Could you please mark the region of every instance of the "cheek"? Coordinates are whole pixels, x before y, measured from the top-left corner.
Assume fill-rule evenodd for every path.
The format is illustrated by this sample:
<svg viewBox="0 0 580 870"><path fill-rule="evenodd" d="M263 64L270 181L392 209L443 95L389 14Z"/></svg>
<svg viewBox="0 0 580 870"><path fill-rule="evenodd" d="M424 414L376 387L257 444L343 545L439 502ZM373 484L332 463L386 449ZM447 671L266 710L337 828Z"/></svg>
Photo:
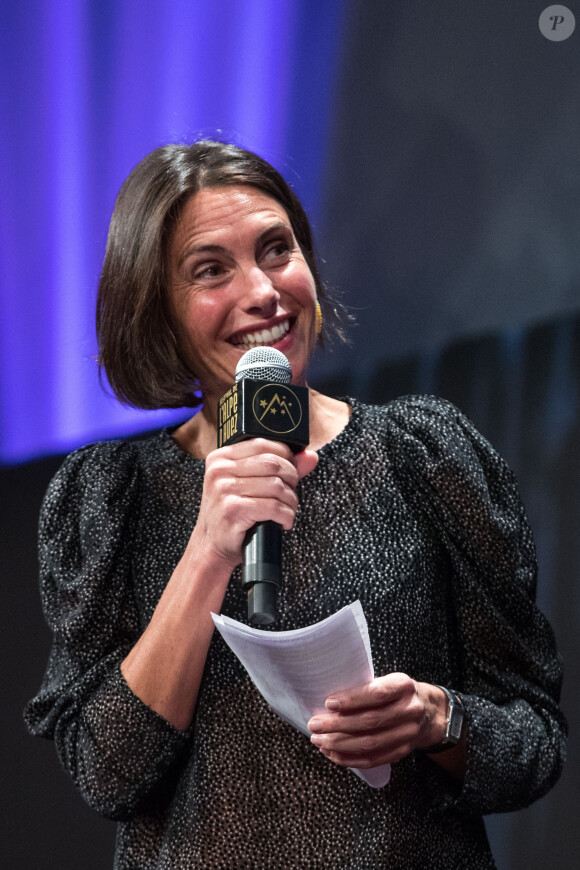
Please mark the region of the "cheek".
<svg viewBox="0 0 580 870"><path fill-rule="evenodd" d="M179 332L182 338L190 344L196 346L203 343L211 338L219 321L220 313L217 306L212 298L207 296L198 296L181 305L176 311L176 320Z"/></svg>
<svg viewBox="0 0 580 870"><path fill-rule="evenodd" d="M306 308L313 307L316 299L316 289L314 279L307 265L304 261L297 261L293 266L288 275L288 291Z"/></svg>

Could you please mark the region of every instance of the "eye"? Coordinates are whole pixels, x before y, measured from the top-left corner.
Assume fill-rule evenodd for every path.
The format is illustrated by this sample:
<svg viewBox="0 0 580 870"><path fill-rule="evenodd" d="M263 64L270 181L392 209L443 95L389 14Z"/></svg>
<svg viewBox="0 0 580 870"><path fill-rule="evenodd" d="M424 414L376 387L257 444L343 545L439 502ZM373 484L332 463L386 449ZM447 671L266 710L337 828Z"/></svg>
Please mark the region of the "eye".
<svg viewBox="0 0 580 870"><path fill-rule="evenodd" d="M286 239L277 239L267 243L264 247L261 258L264 261L270 264L276 265L285 263L288 259L291 248L291 246Z"/></svg>
<svg viewBox="0 0 580 870"><path fill-rule="evenodd" d="M223 264L216 262L200 264L193 272L193 279L197 281L200 280L208 280L217 279L223 276L226 271Z"/></svg>

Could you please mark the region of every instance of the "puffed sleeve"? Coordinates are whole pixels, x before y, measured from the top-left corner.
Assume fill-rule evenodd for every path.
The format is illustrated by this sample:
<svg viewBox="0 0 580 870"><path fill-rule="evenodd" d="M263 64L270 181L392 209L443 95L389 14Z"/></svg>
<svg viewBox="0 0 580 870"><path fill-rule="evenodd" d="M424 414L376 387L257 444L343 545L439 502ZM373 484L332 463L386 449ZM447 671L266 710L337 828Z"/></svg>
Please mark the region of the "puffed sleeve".
<svg viewBox="0 0 580 870"><path fill-rule="evenodd" d="M447 684L460 695L465 706L468 731L468 765L461 793L445 792L441 805L476 814L516 810L543 795L559 778L565 755L566 722L558 706L562 675L561 664L550 625L535 605L536 575L535 548L512 471L466 417L451 404L431 397L413 397L395 402L394 415L403 437L397 463L408 499L426 519L444 545L448 555L449 575L450 630L457 652L455 674L434 673L433 683ZM433 776L446 778L433 762L424 758Z"/></svg>
<svg viewBox="0 0 580 870"><path fill-rule="evenodd" d="M54 739L62 763L89 804L100 813L114 819L128 819L161 792L164 778L169 776L189 738L141 702L129 688L120 671L120 664L140 634L132 587L131 545L139 510L139 468L134 444L121 442L95 445L70 454L53 480L45 497L40 517L39 544L41 594L45 615L53 634L53 645L41 689L25 708L25 721L32 734Z"/></svg>

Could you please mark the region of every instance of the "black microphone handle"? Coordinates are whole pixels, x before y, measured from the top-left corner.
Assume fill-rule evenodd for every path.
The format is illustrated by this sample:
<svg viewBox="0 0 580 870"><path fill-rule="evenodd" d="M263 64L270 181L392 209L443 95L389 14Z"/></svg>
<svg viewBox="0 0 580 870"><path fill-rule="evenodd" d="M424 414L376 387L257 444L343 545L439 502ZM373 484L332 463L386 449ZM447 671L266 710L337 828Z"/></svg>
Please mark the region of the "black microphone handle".
<svg viewBox="0 0 580 870"><path fill-rule="evenodd" d="M248 619L251 624L260 625L270 625L276 620L276 601L277 591L281 584L281 565L282 529L280 525L272 521L264 521L256 524L247 531L243 545L242 586L248 590Z"/></svg>

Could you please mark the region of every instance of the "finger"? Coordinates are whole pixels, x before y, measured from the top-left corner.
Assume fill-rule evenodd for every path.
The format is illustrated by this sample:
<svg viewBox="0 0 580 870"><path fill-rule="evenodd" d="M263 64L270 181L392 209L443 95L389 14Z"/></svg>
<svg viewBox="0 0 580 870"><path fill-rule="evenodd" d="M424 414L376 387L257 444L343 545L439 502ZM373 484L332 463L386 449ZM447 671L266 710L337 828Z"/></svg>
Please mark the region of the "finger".
<svg viewBox="0 0 580 870"><path fill-rule="evenodd" d="M233 493L240 498L261 499L276 499L289 506L295 511L297 509L298 499L294 487L279 477L273 476L271 477L246 477L236 478L231 481L230 488Z"/></svg>
<svg viewBox="0 0 580 870"><path fill-rule="evenodd" d="M284 485L294 489L298 482L298 474L293 464L283 457L271 453L233 459L225 455L218 456L217 452L207 464L205 474L205 481L209 487L218 487L223 494L242 491L246 479L253 478L259 480L267 478L279 478Z"/></svg>
<svg viewBox="0 0 580 870"><path fill-rule="evenodd" d="M243 525L246 530L250 528L256 523L272 521L280 525L284 529L288 531L292 529L295 517L295 509L292 508L276 499L267 499L263 498L251 501L250 506L245 515Z"/></svg>
<svg viewBox="0 0 580 870"><path fill-rule="evenodd" d="M256 468L258 474L266 474L270 469L274 473L278 473L294 485L302 478L315 469L318 463L318 455L315 451L309 450L287 456L260 450L244 459L248 468Z"/></svg>
<svg viewBox="0 0 580 870"><path fill-rule="evenodd" d="M282 442L274 441L261 438L251 438L237 443L220 448L210 453L208 457L216 454L229 458L236 459L245 458L254 455L258 455L266 453L272 453L288 460L292 461L294 455L289 447Z"/></svg>
<svg viewBox="0 0 580 870"><path fill-rule="evenodd" d="M392 751L402 745L412 745L416 739L418 730L414 723L409 721L370 732L353 733L343 732L316 734L312 734L311 741L318 748L351 756L363 756Z"/></svg>
<svg viewBox="0 0 580 870"><path fill-rule="evenodd" d="M297 510L298 502L296 495L293 490L287 488L282 491L275 485L271 489L260 487L256 481L247 481L248 487L246 492L231 502L227 509L227 513L234 519L242 522L245 527L249 528L255 523L270 520L282 525L284 529L288 530L292 528Z"/></svg>
<svg viewBox="0 0 580 870"><path fill-rule="evenodd" d="M410 753L416 745L416 737L415 730L407 725L387 732L379 732L355 737L347 734L319 735L313 735L311 741L320 751L324 755L337 763L345 766L367 768L386 763L395 763Z"/></svg>
<svg viewBox="0 0 580 870"><path fill-rule="evenodd" d="M232 473L237 476L262 478L269 477L278 477L294 489L298 482L299 476L296 468L290 460L272 453L262 453L264 454L254 455L242 459L232 464Z"/></svg>
<svg viewBox="0 0 580 870"><path fill-rule="evenodd" d="M369 708L350 712L331 714L318 714L308 722L309 730L314 734L333 734L337 733L352 734L363 734L376 731L377 729L393 727L397 720L391 707Z"/></svg>
<svg viewBox="0 0 580 870"><path fill-rule="evenodd" d="M386 764L395 764L411 753L411 748L407 746L402 746L385 750L371 754L351 754L320 748L320 753L333 762L342 766L350 768L368 769L380 766Z"/></svg>
<svg viewBox="0 0 580 870"><path fill-rule="evenodd" d="M344 713L364 709L384 706L392 703L405 695L415 694L415 682L405 674L399 673L392 673L373 680L365 685L334 693L326 699L326 707L328 711Z"/></svg>
<svg viewBox="0 0 580 870"><path fill-rule="evenodd" d="M312 450L305 450L297 454L296 454L294 458L297 471L300 479L308 474L315 469L318 463L318 454Z"/></svg>

